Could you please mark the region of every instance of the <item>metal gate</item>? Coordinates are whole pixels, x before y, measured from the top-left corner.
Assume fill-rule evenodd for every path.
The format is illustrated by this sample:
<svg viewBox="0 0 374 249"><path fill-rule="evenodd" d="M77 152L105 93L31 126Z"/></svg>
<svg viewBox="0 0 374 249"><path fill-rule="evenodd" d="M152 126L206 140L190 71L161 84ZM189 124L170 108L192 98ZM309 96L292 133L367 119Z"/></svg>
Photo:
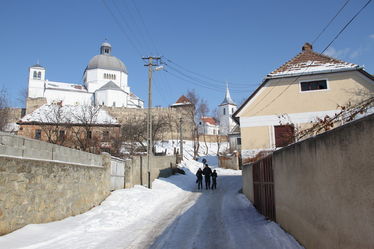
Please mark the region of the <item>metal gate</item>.
<svg viewBox="0 0 374 249"><path fill-rule="evenodd" d="M272 155L270 155L258 161L253 164L253 173L254 195L254 205L259 212L267 218L274 221L276 220L275 211L274 186L273 177L272 159Z"/></svg>

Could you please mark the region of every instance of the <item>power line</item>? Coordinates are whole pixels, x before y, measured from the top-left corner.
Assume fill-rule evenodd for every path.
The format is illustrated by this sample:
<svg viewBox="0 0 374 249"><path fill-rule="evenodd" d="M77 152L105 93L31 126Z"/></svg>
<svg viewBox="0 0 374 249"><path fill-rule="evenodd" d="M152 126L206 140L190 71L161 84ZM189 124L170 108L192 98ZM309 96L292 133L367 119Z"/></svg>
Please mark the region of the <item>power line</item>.
<svg viewBox="0 0 374 249"><path fill-rule="evenodd" d="M140 59L141 57L141 53L139 49L132 40L131 37L132 36L129 36L124 28L121 23L112 11L105 1L106 0L102 0L102 1L104 5L107 9L114 20L120 29L120 30L122 33L126 38L129 42L131 46L135 49L139 56Z"/></svg>
<svg viewBox="0 0 374 249"><path fill-rule="evenodd" d="M351 0L347 0L343 5L338 11L332 19L330 19L330 20L327 24L323 29L312 42L313 45L320 37L330 25L340 13L350 1Z"/></svg>
<svg viewBox="0 0 374 249"><path fill-rule="evenodd" d="M362 11L364 9L369 5L372 0L370 0L349 20L349 21L338 33L326 47L324 48L320 54L321 55L325 52L342 33ZM293 81L279 94L270 102L261 109L257 111L254 115L255 115L268 107L268 106L276 101L292 84L302 76L303 76L303 72L302 74L296 77L294 81ZM312 65L314 61L311 62L309 66L305 68L304 72ZM257 106L259 103L256 105Z"/></svg>

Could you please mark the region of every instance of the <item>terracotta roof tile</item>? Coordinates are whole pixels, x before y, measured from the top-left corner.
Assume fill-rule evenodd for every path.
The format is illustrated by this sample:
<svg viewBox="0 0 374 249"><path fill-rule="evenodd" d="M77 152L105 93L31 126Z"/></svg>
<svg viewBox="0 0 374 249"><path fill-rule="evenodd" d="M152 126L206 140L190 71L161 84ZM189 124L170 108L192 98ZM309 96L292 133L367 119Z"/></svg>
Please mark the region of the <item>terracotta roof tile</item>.
<svg viewBox="0 0 374 249"><path fill-rule="evenodd" d="M217 125L217 124L216 120L212 117L204 117L200 119L205 123L208 123L212 125Z"/></svg>
<svg viewBox="0 0 374 249"><path fill-rule="evenodd" d="M275 77L296 75L300 74L304 74L320 72L338 71L342 70L357 69L360 67L358 65L346 62L324 55L314 52L310 44L305 44L303 47L303 51L287 62L269 74L268 75L269 78Z"/></svg>
<svg viewBox="0 0 374 249"><path fill-rule="evenodd" d="M182 95L176 102L176 103L181 104L191 104L191 102L186 96Z"/></svg>

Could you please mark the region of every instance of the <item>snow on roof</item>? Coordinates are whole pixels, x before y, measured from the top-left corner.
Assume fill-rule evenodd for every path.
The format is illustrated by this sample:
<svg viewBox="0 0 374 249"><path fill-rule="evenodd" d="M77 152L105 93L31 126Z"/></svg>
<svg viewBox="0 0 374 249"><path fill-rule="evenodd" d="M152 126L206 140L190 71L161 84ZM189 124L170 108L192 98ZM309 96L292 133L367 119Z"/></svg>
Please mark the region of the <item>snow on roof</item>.
<svg viewBox="0 0 374 249"><path fill-rule="evenodd" d="M296 75L305 74L325 73L330 72L352 70L361 68L358 65L346 62L324 55L314 52L310 44L306 43L303 47L302 52L269 74L268 73L267 78L282 77L292 76Z"/></svg>
<svg viewBox="0 0 374 249"><path fill-rule="evenodd" d="M207 123L213 125L217 125L217 124L216 120L212 117L202 117L201 120L205 123Z"/></svg>
<svg viewBox="0 0 374 249"><path fill-rule="evenodd" d="M47 79L46 84L46 88L48 89L52 89L65 90L72 91L87 92L87 90L85 86L84 85L67 83L58 82L48 81Z"/></svg>
<svg viewBox="0 0 374 249"><path fill-rule="evenodd" d="M58 104L53 104L49 105L45 104L37 109L31 113L25 116L18 122L19 124L26 123L36 122L37 123L59 123L64 124L68 123L73 124L83 124L85 123L99 125L97 124L102 124L106 125L111 124L119 124L115 118L108 114L105 110L98 107L93 106L77 105L68 105L62 106Z"/></svg>

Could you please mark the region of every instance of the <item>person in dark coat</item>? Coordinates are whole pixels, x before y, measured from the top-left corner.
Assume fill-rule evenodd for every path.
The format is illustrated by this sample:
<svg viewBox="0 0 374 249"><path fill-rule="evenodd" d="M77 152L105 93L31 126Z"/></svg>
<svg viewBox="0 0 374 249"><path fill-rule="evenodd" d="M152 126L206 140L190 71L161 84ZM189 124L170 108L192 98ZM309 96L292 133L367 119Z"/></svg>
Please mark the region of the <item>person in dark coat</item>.
<svg viewBox="0 0 374 249"><path fill-rule="evenodd" d="M210 189L210 179L212 172L212 171L208 165L209 164L205 164L205 166L203 170L203 173L205 180L206 189Z"/></svg>
<svg viewBox="0 0 374 249"><path fill-rule="evenodd" d="M201 168L199 168L196 174L197 178L197 181L196 181L198 184L198 189L203 188L202 182L203 176L203 170L202 172Z"/></svg>
<svg viewBox="0 0 374 249"><path fill-rule="evenodd" d="M212 179L212 189L216 189L217 187L216 188L216 183L217 173L215 169L211 175Z"/></svg>

